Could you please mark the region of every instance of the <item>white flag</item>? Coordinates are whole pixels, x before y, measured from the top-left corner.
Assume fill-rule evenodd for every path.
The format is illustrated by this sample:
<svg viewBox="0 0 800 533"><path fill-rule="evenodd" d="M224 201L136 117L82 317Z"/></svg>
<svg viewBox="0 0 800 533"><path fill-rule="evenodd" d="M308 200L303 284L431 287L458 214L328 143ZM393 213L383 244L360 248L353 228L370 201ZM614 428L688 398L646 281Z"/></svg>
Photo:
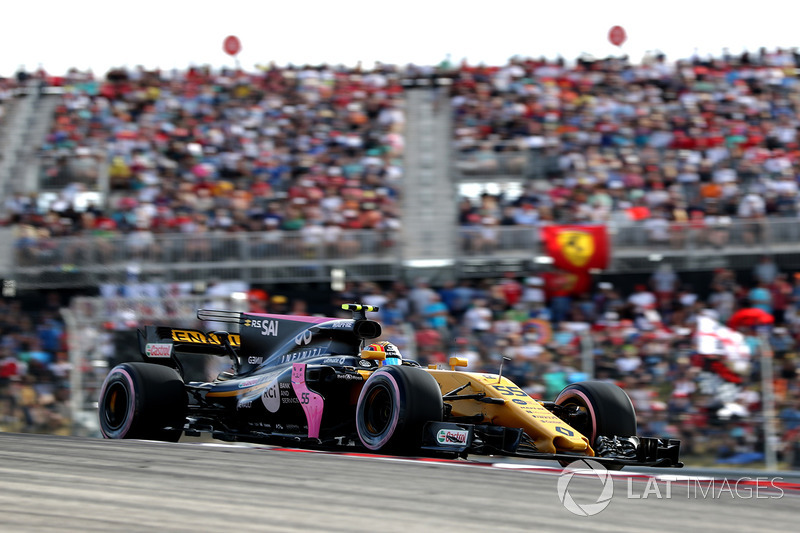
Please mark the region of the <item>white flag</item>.
<svg viewBox="0 0 800 533"><path fill-rule="evenodd" d="M695 348L699 354L708 355L720 355L725 357L732 363L735 370L740 371L745 370L749 364L752 354L750 348L747 344L743 335L725 326L708 316L700 316L697 320L697 328L695 332Z"/></svg>

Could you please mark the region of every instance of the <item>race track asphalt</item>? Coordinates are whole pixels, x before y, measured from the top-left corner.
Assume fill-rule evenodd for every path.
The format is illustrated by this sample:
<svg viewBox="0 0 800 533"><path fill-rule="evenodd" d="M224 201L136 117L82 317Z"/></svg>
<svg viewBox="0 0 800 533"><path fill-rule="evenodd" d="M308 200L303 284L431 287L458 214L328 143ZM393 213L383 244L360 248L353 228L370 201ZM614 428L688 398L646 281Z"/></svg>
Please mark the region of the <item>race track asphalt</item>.
<svg viewBox="0 0 800 533"><path fill-rule="evenodd" d="M800 512L800 489L766 487L770 483L712 485L696 479L667 481L644 476L613 476L613 496L604 510L593 516L576 516L560 502L557 487L561 472L558 468L526 469L519 464L491 465L486 462L447 462L294 451L270 447L191 443L170 444L141 441L116 441L86 438L0 433L0 532L239 532L243 531L402 532L486 532L611 531L615 532L700 531L749 532L796 531ZM584 507L596 502L604 485L596 477L575 477L567 489L574 502Z"/></svg>

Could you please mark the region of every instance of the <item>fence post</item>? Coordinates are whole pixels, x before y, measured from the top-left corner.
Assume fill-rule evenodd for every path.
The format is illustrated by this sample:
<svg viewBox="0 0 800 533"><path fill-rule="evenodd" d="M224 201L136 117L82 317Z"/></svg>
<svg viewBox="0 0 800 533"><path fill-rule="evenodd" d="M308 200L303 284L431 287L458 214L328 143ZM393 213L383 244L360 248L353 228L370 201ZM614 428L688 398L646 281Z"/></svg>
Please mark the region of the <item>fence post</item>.
<svg viewBox="0 0 800 533"><path fill-rule="evenodd" d="M776 449L775 412L775 405L773 375L773 354L766 331L759 327L759 338L760 372L762 384L762 410L764 441L765 467L769 472L777 469Z"/></svg>
<svg viewBox="0 0 800 533"><path fill-rule="evenodd" d="M580 331L579 335L581 348L582 362L582 372L586 375L586 379L594 379L595 375L594 360L594 346L592 336L591 328L586 328L588 329Z"/></svg>
<svg viewBox="0 0 800 533"><path fill-rule="evenodd" d="M78 329L77 318L71 309L65 307L60 309L66 327L68 351L71 368L69 381L70 385L70 399L69 403L70 423L70 434L75 435L79 426L78 419L83 409L83 357L82 352L77 346L77 341L79 334Z"/></svg>

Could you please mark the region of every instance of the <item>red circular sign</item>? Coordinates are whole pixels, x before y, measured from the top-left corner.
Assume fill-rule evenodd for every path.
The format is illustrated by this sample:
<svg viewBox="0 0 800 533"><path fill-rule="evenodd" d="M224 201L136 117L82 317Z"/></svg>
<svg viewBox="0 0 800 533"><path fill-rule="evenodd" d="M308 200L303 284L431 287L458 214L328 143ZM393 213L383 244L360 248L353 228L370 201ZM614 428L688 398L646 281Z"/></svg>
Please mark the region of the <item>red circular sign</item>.
<svg viewBox="0 0 800 533"><path fill-rule="evenodd" d="M241 49L241 44L238 37L232 35L225 38L223 46L224 50L227 54L234 56L239 53Z"/></svg>
<svg viewBox="0 0 800 533"><path fill-rule="evenodd" d="M626 39L626 32L622 27L617 25L612 27L609 32L608 36L609 40L613 45L618 46L622 45Z"/></svg>

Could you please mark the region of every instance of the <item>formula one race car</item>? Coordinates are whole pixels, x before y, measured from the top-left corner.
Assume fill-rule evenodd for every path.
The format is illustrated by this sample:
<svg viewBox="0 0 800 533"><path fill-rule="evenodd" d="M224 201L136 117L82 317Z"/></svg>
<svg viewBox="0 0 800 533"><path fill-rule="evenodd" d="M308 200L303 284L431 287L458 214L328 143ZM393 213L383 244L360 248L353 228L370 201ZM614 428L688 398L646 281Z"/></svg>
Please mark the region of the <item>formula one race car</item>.
<svg viewBox="0 0 800 533"><path fill-rule="evenodd" d="M422 368L418 363L404 359L391 343L371 342L381 336L381 324L365 317L374 307L349 303L342 307L354 314L348 319L198 310L197 319L236 325L240 332L208 331L148 325L139 331L139 348L145 362L125 362L114 367L103 382L99 403L100 428L105 438L177 441L183 434L197 436L206 431L215 439L335 450L355 446L375 453L464 457L469 454L518 456L556 460L564 464L589 456L611 469L629 465L680 467L678 440L638 437L636 416L630 399L622 389L608 382L592 381L570 384L551 402L537 401L501 374L477 373L456 370L467 361L453 357L448 368ZM204 354L231 358L233 371L223 372L212 382L185 382L181 358Z"/></svg>

